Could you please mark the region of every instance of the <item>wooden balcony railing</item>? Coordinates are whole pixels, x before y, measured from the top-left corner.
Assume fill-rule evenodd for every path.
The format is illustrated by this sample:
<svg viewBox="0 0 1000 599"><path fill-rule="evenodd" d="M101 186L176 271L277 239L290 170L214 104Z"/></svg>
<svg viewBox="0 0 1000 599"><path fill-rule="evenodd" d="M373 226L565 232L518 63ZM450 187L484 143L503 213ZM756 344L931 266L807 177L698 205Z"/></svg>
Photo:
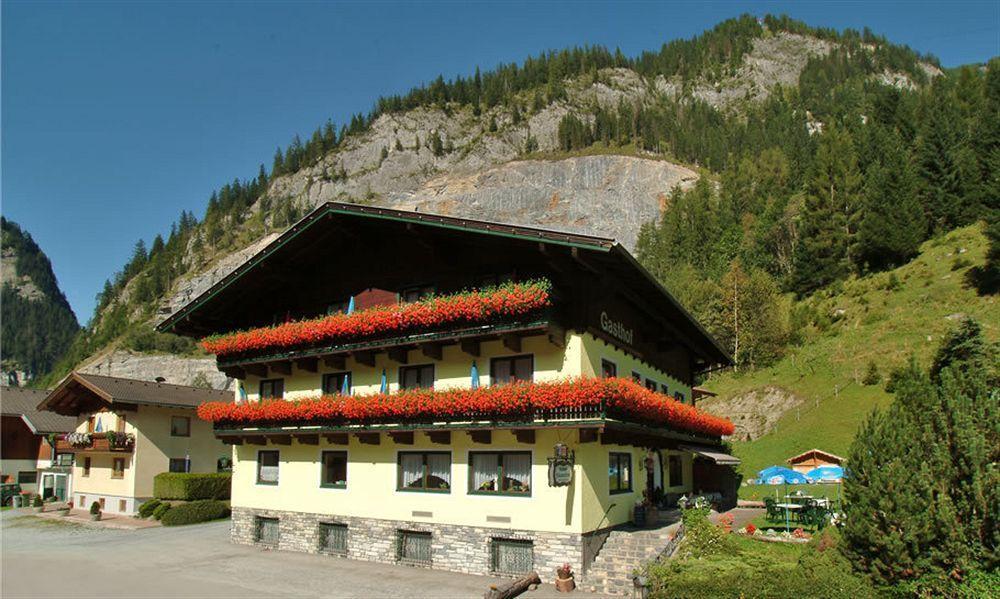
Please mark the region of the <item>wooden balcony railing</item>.
<svg viewBox="0 0 1000 599"><path fill-rule="evenodd" d="M61 453L130 453L134 451L135 439L131 433L71 433L56 440L56 452Z"/></svg>

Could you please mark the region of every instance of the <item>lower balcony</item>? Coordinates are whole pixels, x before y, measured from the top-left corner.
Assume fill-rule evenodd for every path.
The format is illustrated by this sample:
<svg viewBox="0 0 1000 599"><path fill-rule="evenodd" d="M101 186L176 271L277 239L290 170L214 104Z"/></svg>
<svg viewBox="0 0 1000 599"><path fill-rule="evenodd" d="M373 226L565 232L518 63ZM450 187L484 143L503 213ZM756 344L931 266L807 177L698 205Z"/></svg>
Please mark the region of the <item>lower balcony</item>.
<svg viewBox="0 0 1000 599"><path fill-rule="evenodd" d="M56 439L56 453L111 453L120 454L134 452L135 438L131 433L108 432L106 433L69 433Z"/></svg>

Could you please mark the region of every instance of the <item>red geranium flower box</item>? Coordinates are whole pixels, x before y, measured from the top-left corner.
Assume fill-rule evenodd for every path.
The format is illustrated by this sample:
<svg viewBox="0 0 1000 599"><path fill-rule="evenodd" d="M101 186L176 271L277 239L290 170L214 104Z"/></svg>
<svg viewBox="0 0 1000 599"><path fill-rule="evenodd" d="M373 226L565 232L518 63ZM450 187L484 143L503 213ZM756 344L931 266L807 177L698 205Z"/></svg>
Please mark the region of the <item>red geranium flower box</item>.
<svg viewBox="0 0 1000 599"><path fill-rule="evenodd" d="M551 302L551 284L544 279L518 283L510 283L490 288L431 298L417 302L390 306L378 306L349 314L339 313L320 318L291 322L279 325L208 337L200 343L206 351L224 357L270 350L288 350L357 339L369 339L390 334L403 334L449 326L498 322L526 316L549 306Z"/></svg>
<svg viewBox="0 0 1000 599"><path fill-rule="evenodd" d="M197 411L200 418L221 425L242 426L313 424L319 423L344 424L482 419L500 420L511 418L520 421L540 415L555 417L566 410L601 412L613 417L645 424L666 426L673 429L715 436L731 435L735 427L729 420L709 414L625 379L576 378L563 381L542 383L519 383L473 389L411 390L397 393L348 396L332 395L289 400L269 400L242 403L216 402L202 404Z"/></svg>

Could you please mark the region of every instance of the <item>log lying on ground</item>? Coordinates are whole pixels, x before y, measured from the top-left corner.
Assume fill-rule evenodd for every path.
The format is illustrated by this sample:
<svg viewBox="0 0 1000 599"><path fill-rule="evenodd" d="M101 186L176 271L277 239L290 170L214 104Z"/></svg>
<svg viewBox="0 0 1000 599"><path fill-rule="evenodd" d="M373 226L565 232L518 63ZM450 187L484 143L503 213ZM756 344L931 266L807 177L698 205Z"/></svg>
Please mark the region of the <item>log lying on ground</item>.
<svg viewBox="0 0 1000 599"><path fill-rule="evenodd" d="M529 589L533 585L538 585L542 583L537 572L533 571L523 577L515 580L500 584L491 585L490 589L484 594L484 599L512 599L520 595Z"/></svg>

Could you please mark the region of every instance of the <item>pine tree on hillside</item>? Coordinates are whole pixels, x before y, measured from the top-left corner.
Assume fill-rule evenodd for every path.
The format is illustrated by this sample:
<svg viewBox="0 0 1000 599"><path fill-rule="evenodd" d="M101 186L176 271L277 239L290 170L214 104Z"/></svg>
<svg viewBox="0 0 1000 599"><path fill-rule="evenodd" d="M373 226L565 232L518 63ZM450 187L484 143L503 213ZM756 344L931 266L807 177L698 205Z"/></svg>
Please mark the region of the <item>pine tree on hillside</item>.
<svg viewBox="0 0 1000 599"><path fill-rule="evenodd" d="M848 276L850 270L850 248L860 196L860 179L850 134L832 125L821 137L810 177L807 182L800 241L797 247L796 267L792 288L801 296Z"/></svg>
<svg viewBox="0 0 1000 599"><path fill-rule="evenodd" d="M945 82L935 82L921 115L922 124L918 134L916 155L920 178L920 195L931 230L942 232L967 223L964 217L966 197L964 186L969 181L963 181L959 155L963 141L960 129L960 117L955 103L951 99Z"/></svg>
<svg viewBox="0 0 1000 599"><path fill-rule="evenodd" d="M936 382L940 381L942 372L947 368L951 368L957 372L966 373L973 370L982 371L991 383L998 373L994 372L996 368L997 348L983 337L982 327L977 321L971 318L966 318L954 329L947 334L936 352L929 372L932 380Z"/></svg>
<svg viewBox="0 0 1000 599"><path fill-rule="evenodd" d="M873 146L879 160L868 168L865 189L863 211L857 236L857 247L856 258L858 266L879 270L903 264L917 254L927 228L924 214L917 193L915 173L903 143L895 133L879 128L874 135L877 139Z"/></svg>

